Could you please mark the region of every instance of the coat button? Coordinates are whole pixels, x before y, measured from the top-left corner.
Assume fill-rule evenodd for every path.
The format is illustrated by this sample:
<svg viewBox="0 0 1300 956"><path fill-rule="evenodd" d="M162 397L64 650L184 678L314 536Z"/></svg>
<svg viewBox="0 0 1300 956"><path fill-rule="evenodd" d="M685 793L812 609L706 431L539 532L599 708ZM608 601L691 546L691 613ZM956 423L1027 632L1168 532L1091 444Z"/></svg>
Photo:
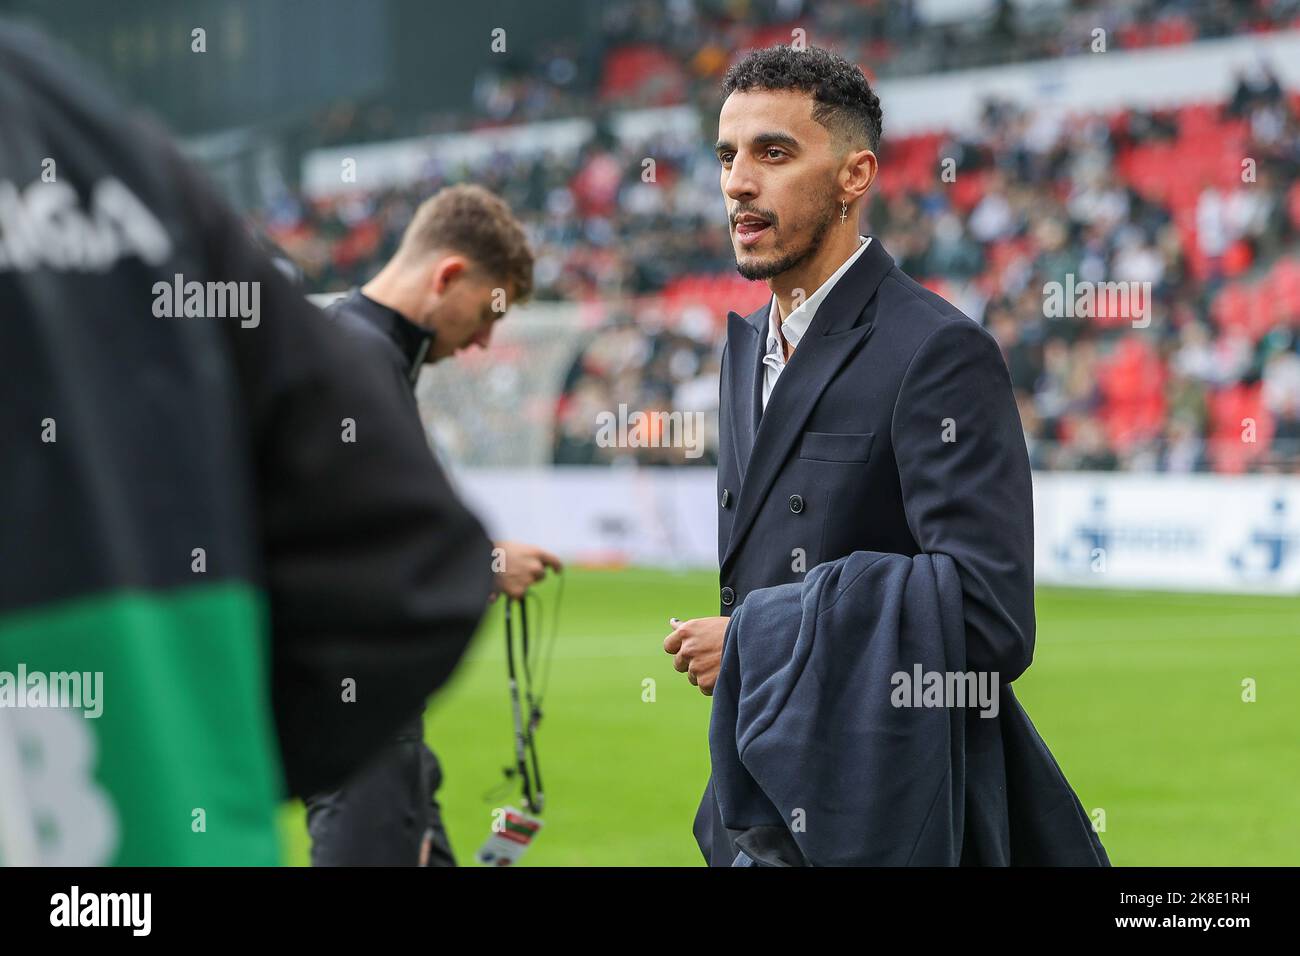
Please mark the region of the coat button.
<svg viewBox="0 0 1300 956"><path fill-rule="evenodd" d="M789 503L791 512L796 514L801 513L804 508L804 499L798 494L790 496Z"/></svg>
<svg viewBox="0 0 1300 956"><path fill-rule="evenodd" d="M728 489L724 488L721 494L720 503L722 508L725 509L728 507L730 497L730 493Z"/></svg>
<svg viewBox="0 0 1300 956"><path fill-rule="evenodd" d="M735 599L735 593L731 587L723 587L721 591L721 600L724 605L729 606L733 604Z"/></svg>

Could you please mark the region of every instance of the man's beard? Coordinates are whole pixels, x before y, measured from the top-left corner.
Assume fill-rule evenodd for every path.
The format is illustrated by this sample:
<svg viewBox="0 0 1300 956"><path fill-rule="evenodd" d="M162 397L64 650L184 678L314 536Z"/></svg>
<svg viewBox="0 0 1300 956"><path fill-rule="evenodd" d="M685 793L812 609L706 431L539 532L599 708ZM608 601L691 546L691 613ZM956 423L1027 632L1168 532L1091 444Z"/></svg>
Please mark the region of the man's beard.
<svg viewBox="0 0 1300 956"><path fill-rule="evenodd" d="M802 248L774 260L744 263L737 256L737 271L746 280L764 280L776 277L799 265L815 253L820 247L835 214L828 206L827 211L815 225L808 241Z"/></svg>

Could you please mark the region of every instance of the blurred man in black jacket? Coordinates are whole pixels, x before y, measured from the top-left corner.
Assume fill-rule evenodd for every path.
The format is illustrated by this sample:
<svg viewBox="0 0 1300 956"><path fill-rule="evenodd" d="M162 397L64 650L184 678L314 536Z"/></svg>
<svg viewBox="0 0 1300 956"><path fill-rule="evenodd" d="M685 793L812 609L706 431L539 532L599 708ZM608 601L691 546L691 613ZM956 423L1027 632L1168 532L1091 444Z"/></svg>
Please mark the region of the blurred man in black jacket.
<svg viewBox="0 0 1300 956"><path fill-rule="evenodd" d="M377 357L390 371L393 384L407 392L407 419L419 417L413 391L423 364L449 357L468 347L488 347L494 326L512 305L528 298L532 285L533 257L522 229L502 200L480 186L462 185L445 188L420 206L392 260L366 285L332 304L328 311L360 350ZM423 713L415 711L396 739L344 788L308 800L313 865L413 865L452 866L455 862L435 795L443 776L436 756L423 742ZM497 542L494 554L498 591L518 599L548 568L560 569L559 559L538 547L512 542Z"/></svg>

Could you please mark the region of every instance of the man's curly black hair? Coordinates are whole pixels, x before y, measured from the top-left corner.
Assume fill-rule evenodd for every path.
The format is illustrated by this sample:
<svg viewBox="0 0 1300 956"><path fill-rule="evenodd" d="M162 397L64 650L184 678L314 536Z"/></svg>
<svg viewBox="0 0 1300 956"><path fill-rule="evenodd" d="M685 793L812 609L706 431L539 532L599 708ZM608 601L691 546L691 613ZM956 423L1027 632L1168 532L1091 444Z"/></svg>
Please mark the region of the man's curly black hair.
<svg viewBox="0 0 1300 956"><path fill-rule="evenodd" d="M793 90L809 94L814 98L812 118L855 148L867 147L878 151L882 130L882 112L879 100L860 69L847 60L823 48L812 46L799 50L783 45L754 51L728 69L723 82L723 98L734 92Z"/></svg>

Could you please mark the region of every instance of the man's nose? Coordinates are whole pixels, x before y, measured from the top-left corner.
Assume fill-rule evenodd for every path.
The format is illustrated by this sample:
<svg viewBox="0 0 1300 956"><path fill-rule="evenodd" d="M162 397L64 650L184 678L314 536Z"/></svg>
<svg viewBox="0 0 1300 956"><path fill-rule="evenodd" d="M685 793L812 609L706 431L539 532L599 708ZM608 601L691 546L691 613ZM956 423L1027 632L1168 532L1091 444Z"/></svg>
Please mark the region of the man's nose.
<svg viewBox="0 0 1300 956"><path fill-rule="evenodd" d="M738 156L733 160L731 168L727 170L723 186L724 194L729 198L738 202L751 201L757 196L757 184L750 165Z"/></svg>

